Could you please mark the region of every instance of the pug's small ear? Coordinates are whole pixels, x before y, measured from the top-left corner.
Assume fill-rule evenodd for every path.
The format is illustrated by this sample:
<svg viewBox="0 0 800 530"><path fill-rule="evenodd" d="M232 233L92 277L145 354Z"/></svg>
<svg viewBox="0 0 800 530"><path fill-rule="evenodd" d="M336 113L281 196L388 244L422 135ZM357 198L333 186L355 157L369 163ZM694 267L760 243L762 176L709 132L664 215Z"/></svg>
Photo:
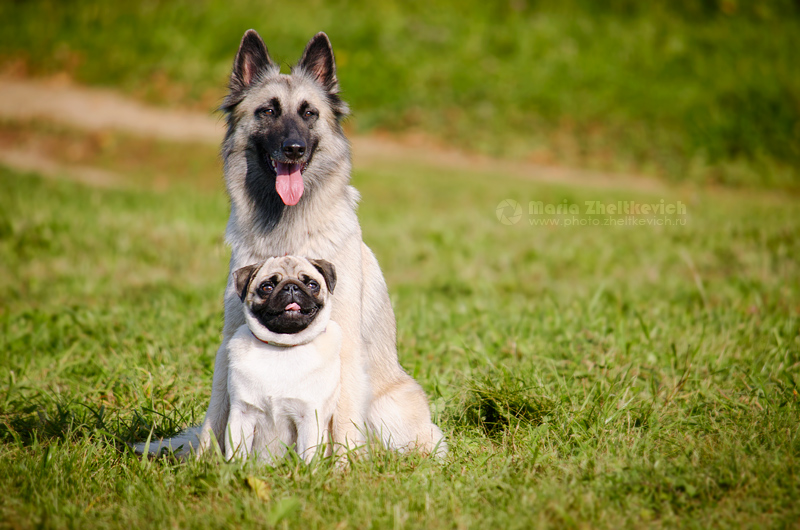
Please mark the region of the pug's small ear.
<svg viewBox="0 0 800 530"><path fill-rule="evenodd" d="M246 300L247 293L251 279L260 268L263 262L261 263L253 264L242 267L233 272L235 288L242 302Z"/></svg>
<svg viewBox="0 0 800 530"><path fill-rule="evenodd" d="M307 259L323 276L325 280L328 291L332 294L336 284L337 279L334 265L328 261L323 259Z"/></svg>

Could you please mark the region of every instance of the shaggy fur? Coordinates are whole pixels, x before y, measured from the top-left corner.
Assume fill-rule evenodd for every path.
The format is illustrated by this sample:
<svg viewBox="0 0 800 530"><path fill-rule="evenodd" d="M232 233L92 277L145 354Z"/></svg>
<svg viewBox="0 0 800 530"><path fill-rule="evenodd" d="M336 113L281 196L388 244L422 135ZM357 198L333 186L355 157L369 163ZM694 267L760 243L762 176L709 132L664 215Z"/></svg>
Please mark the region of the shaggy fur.
<svg viewBox="0 0 800 530"><path fill-rule="evenodd" d="M340 123L349 108L340 98L333 51L325 33L318 33L308 44L301 59L289 75L281 74L258 34L250 29L243 37L231 75L230 92L223 105L229 127L222 148L225 180L232 208L225 235L232 250L230 271L274 256L293 255L322 257L336 265L338 281L333 300L332 319L342 327L341 372L341 393L334 420L334 443L349 449L364 444L367 432L379 437L386 447L401 450L413 448L442 455L447 451L440 429L432 423L427 399L420 385L398 365L395 319L383 276L374 254L363 242L356 211L359 194L350 184L350 148ZM217 353L211 399L198 439L201 453L217 441L224 451L224 431L229 412L227 385L227 343L245 319L232 274L225 292L225 320L222 345ZM293 172L302 166L302 189L293 189L290 199L278 192L277 174ZM197 444L197 430L186 433L193 447Z"/></svg>

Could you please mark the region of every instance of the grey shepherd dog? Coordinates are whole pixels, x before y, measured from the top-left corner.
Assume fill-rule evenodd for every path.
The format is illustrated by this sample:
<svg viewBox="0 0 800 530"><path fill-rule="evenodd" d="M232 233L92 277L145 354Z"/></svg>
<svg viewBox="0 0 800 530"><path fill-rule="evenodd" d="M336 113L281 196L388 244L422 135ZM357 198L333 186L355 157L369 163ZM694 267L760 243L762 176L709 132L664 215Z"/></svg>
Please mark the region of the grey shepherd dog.
<svg viewBox="0 0 800 530"><path fill-rule="evenodd" d="M302 56L289 75L281 74L258 33L251 29L245 33L234 62L228 94L221 108L227 118L227 131L222 148L226 186L232 206L225 237L232 248L230 272L273 256L294 255L326 259L335 265L338 278L330 319L340 324L343 336L341 355L341 394L334 417L333 440L339 451L364 445L368 436L379 438L386 447L399 450L414 449L440 456L447 453L441 430L432 423L427 399L420 385L399 366L396 347L396 323L383 276L373 252L364 244L356 212L359 194L350 184L351 161L349 145L340 123L350 110L340 97L333 50L328 37L321 32L309 41ZM241 303L230 273L225 295L225 319L222 344L217 353L210 402L203 425L149 446L152 453L170 446L180 457L192 450L202 453L217 443L224 453L229 410L227 342L245 321Z"/></svg>

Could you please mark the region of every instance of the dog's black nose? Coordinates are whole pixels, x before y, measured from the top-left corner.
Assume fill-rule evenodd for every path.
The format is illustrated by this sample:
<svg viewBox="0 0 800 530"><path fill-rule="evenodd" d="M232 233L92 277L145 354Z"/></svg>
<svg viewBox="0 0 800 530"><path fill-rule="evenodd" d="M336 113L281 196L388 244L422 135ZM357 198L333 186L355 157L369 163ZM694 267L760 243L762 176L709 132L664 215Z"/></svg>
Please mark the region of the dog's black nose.
<svg viewBox="0 0 800 530"><path fill-rule="evenodd" d="M283 289L283 291L287 291L290 295L294 295L298 294L299 290L298 286L294 284L290 283L286 285L285 285Z"/></svg>
<svg viewBox="0 0 800 530"><path fill-rule="evenodd" d="M306 148L305 143L301 140L292 139L284 141L282 145L282 149L284 154L287 158L292 160L296 160L300 158L304 155Z"/></svg>

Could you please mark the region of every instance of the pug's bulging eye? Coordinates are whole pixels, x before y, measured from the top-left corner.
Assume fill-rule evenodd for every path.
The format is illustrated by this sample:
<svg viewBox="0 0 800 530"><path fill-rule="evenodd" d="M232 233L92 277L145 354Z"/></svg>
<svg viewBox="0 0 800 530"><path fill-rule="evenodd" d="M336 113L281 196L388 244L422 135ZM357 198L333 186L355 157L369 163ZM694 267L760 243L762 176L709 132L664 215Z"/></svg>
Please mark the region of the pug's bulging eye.
<svg viewBox="0 0 800 530"><path fill-rule="evenodd" d="M308 288L315 292L320 290L320 286L316 281L312 280L311 280L306 284Z"/></svg>
<svg viewBox="0 0 800 530"><path fill-rule="evenodd" d="M262 297L266 297L267 296L272 292L273 288L274 288L272 284L268 282L263 282L257 289L257 294Z"/></svg>

